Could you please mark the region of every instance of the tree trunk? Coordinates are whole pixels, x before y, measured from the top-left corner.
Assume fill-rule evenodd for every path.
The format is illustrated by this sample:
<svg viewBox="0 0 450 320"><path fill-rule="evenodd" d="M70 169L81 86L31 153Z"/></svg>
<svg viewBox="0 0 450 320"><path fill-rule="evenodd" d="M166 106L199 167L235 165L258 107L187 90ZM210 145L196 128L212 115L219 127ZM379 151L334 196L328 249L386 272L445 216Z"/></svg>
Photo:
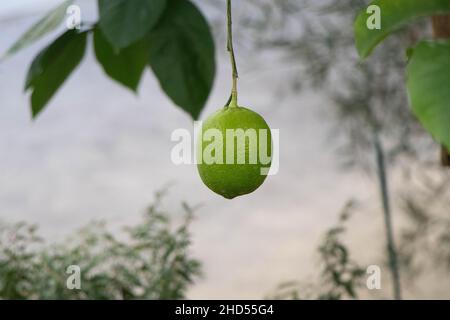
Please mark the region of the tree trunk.
<svg viewBox="0 0 450 320"><path fill-rule="evenodd" d="M436 39L450 39L450 15L442 15L440 16L436 16L432 17L433 32ZM448 149L444 146L442 146L441 151L441 161L443 166L450 167L450 154Z"/></svg>

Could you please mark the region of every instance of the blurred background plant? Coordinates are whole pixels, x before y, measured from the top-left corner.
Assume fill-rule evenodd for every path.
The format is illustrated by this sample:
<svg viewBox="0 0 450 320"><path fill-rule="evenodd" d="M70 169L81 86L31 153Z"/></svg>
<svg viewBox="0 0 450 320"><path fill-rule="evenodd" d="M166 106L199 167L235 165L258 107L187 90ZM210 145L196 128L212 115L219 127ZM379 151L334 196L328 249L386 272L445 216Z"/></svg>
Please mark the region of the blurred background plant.
<svg viewBox="0 0 450 320"><path fill-rule="evenodd" d="M200 276L201 266L200 262L191 256L189 251L191 240L189 229L195 209L186 203L182 203L183 219L177 226L172 221L174 217L161 207L165 191L156 193L156 199L143 216L141 221L135 225L124 228L124 233L119 235L108 230L103 222L95 222L81 229L66 241L60 243L46 244L37 232L37 227L23 222L12 224L4 223L0 224L0 299L179 299L184 298L188 287ZM81 289L68 290L66 282L70 274L64 273L70 265L78 265L81 271Z"/></svg>
<svg viewBox="0 0 450 320"><path fill-rule="evenodd" d="M317 250L319 259L318 264L320 272L318 281L316 283L291 281L280 284L269 298L278 299L314 299L327 300L358 299L358 294L357 290L363 286L365 278L366 270L352 259L347 245L343 242L342 237L345 233L347 229L346 224L352 213L356 205L353 201L349 201L341 211L337 224L325 232L322 240Z"/></svg>
<svg viewBox="0 0 450 320"><path fill-rule="evenodd" d="M414 278L429 273L446 278L450 270L450 218L449 214L450 210L450 183L449 179L438 177L432 172L421 172L421 177L412 181L411 185L407 187L399 197L400 206L405 214L405 227L401 230L399 248L401 265L405 271L405 275L408 280L414 280ZM414 281L410 281L413 285Z"/></svg>

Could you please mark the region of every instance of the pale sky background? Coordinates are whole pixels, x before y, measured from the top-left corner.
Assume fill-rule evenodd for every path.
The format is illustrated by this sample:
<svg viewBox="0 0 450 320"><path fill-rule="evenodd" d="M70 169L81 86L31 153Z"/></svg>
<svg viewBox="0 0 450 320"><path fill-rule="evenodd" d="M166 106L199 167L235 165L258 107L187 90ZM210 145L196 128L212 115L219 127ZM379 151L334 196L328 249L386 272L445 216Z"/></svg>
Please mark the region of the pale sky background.
<svg viewBox="0 0 450 320"><path fill-rule="evenodd" d="M285 72L264 72L258 64L237 54L240 67L240 103L262 114L271 127L280 129L280 172L275 176L270 176L256 193L229 201L209 191L202 183L194 166L174 166L170 160L170 151L174 144L170 140L171 131L178 128L192 129L192 120L164 95L152 74L147 69L137 96L106 77L94 58L91 46L80 67L71 76L36 121L30 121L28 96L22 92L26 71L34 56L49 40L55 38L55 33L0 64L0 219L11 221L23 220L38 223L43 233L49 240L62 238L92 220L105 219L116 226L138 221L140 214L152 200L154 192L170 181L174 183L165 205L173 212L179 212L180 202L185 200L192 204L203 203L193 227L193 255L203 262L205 276L190 289L187 297L212 299L223 298L263 298L280 282L293 279L303 280L317 276L315 250L325 230L336 222L340 209L352 196L375 204L353 218L347 242L362 264L380 264L384 239L381 214L377 204L378 194L374 182L362 174L342 172L329 139L331 124L323 120L329 104L310 93L277 101L275 86L286 80ZM14 0L0 2L0 52L4 52L17 38L45 12L61 1ZM230 83L228 62L224 52L219 52L216 84L201 118L222 106L228 95ZM95 1L78 1L85 21L95 18ZM383 295L390 296L390 287L383 287ZM218 52L225 46L217 44Z"/></svg>

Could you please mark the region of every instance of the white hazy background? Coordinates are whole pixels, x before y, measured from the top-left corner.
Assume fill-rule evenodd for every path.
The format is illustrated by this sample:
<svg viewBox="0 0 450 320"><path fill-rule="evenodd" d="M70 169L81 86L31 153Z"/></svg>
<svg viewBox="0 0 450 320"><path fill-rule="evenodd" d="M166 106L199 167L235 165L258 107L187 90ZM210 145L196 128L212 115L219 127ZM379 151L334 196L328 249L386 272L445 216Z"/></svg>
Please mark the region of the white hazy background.
<svg viewBox="0 0 450 320"><path fill-rule="evenodd" d="M250 61L236 48L240 74L240 103L263 115L271 127L280 129L280 172L275 176L270 176L259 190L252 194L229 201L214 194L203 185L194 166L175 166L170 159L170 152L174 144L169 137L175 128L192 128L192 120L163 94L154 76L147 69L137 96L109 79L95 61L91 45L80 67L74 72L36 120L31 121L28 97L23 91L26 72L34 56L56 36L56 32L0 64L0 219L7 221L23 220L39 224L42 233L50 241L60 240L78 228L94 220L105 219L113 226L135 223L152 199L155 191L173 181L165 206L172 212L180 212L181 201L202 205L193 226L193 255L203 262L204 277L189 290L188 298L225 299L264 298L281 282L288 280L312 280L318 276L316 250L324 231L336 222L340 210L347 200L354 197L374 204L370 209L353 217L347 241L356 259L365 264L379 264L384 250L383 222L375 183L362 174L342 172L339 167L333 143L329 141L331 126L329 114L332 106L312 93L278 100L276 86L287 85L287 77L282 68L265 72L263 65ZM60 1L16 0L0 2L0 53L4 52L23 32ZM230 88L230 71L224 43L216 45L218 66L214 89L201 118L225 104ZM96 17L96 1L77 1L81 8L83 21L93 21ZM390 296L390 287L386 285L378 295ZM388 270L382 266L384 283L388 276Z"/></svg>

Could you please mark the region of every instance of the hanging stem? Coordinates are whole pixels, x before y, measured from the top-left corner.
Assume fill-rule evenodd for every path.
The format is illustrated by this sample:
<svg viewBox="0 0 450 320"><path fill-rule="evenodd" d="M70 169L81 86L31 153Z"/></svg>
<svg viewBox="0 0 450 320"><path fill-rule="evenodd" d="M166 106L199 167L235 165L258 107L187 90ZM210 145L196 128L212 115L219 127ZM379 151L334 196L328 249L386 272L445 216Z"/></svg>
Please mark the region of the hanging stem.
<svg viewBox="0 0 450 320"><path fill-rule="evenodd" d="M237 106L237 83L238 73L236 63L233 46L232 29L232 25L231 0L227 0L227 49L230 55L231 64L232 70L232 82L231 101L226 105L233 106Z"/></svg>

